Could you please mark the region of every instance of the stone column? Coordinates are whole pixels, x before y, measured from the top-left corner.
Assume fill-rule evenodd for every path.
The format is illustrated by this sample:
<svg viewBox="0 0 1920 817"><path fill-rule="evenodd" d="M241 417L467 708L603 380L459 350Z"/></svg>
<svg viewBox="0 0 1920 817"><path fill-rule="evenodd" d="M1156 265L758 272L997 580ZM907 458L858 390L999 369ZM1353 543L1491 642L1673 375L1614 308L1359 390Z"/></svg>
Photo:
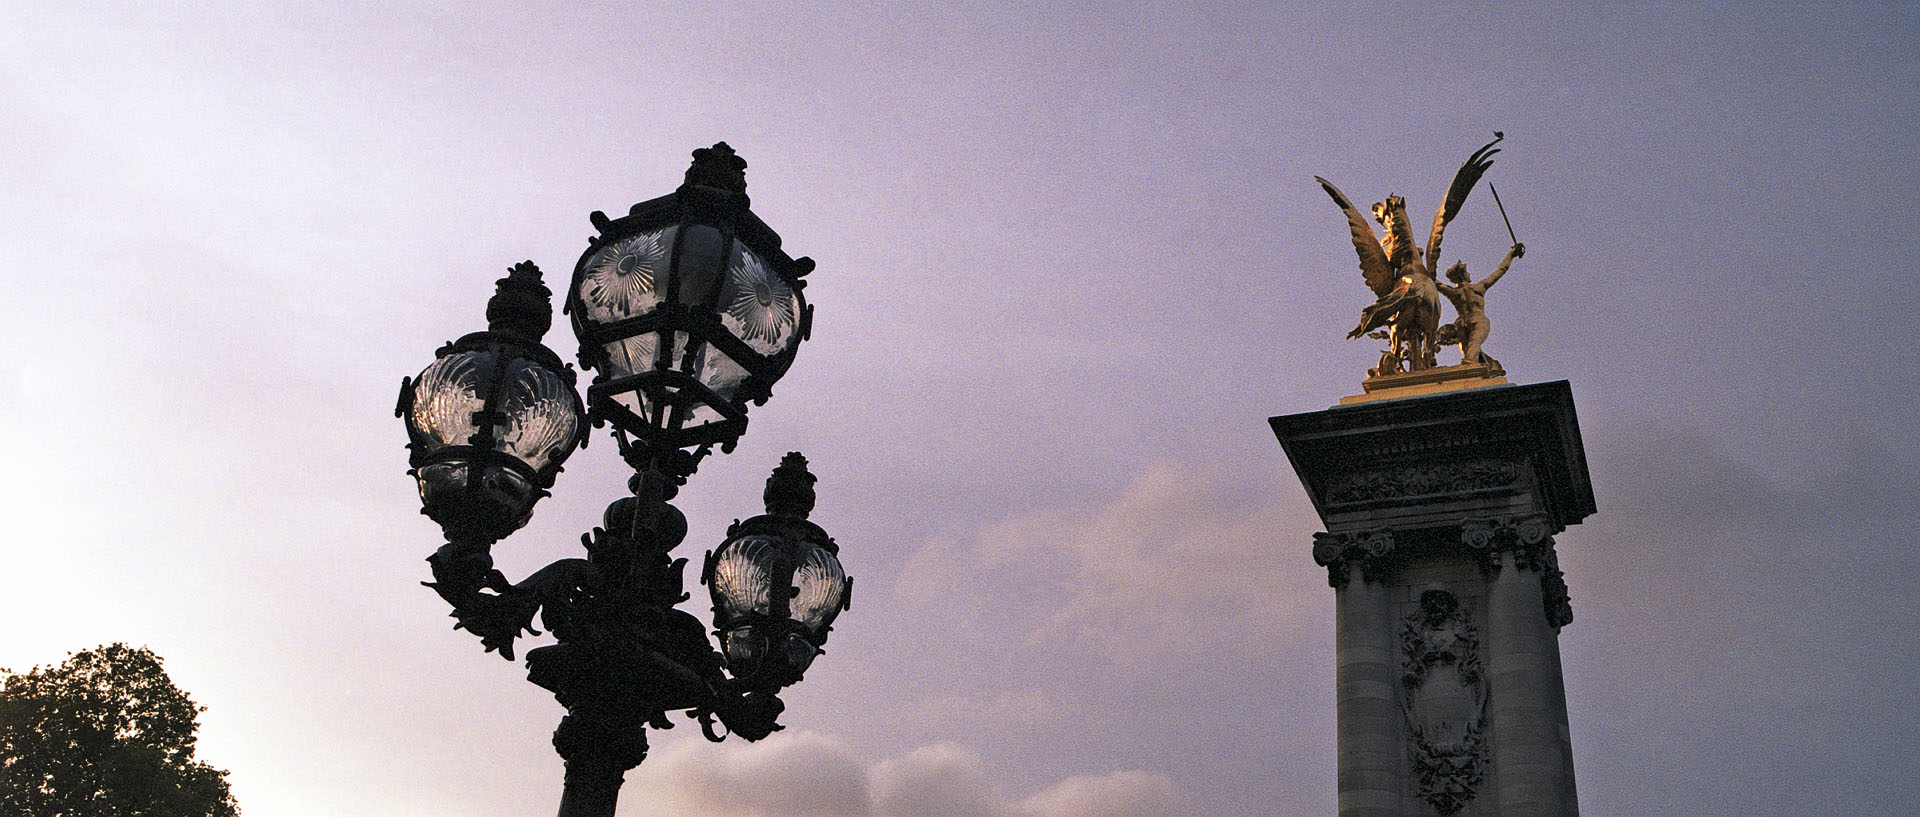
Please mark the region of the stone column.
<svg viewBox="0 0 1920 817"><path fill-rule="evenodd" d="M1401 707L1392 681L1397 657L1385 586L1358 578L1335 590L1338 783L1339 813L1346 817L1394 817L1401 814L1406 758L1400 733Z"/></svg>
<svg viewBox="0 0 1920 817"><path fill-rule="evenodd" d="M1327 411L1271 418L1274 429L1327 528L1314 536L1313 559L1325 568L1335 593L1339 814L1343 817L1574 817L1577 807L1557 634L1572 618L1552 536L1595 510L1569 388L1564 382L1525 386L1502 386L1341 406Z"/></svg>
<svg viewBox="0 0 1920 817"><path fill-rule="evenodd" d="M1498 814L1516 817L1573 817L1577 812L1557 645L1557 627L1552 626L1543 611L1543 587L1541 571L1515 566L1516 556L1512 552L1500 554L1501 565L1489 584L1487 609L1489 637L1485 658L1490 687L1488 711L1494 767L1499 770L1497 789Z"/></svg>

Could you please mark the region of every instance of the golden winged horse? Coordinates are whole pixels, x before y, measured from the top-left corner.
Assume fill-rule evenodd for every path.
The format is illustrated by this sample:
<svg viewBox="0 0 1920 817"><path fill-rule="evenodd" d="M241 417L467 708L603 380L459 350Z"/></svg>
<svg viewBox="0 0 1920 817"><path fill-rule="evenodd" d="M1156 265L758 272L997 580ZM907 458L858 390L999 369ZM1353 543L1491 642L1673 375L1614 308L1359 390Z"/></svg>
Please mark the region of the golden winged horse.
<svg viewBox="0 0 1920 817"><path fill-rule="evenodd" d="M1436 212L1425 253L1413 242L1404 200L1395 194L1372 206L1374 217L1384 228L1385 236L1376 238L1371 227L1341 191L1322 177L1314 177L1346 215L1364 280L1379 299L1362 311L1359 324L1348 335L1349 340L1385 327L1388 344L1378 367L1369 371L1371 377L1434 367L1442 299L1433 270L1439 262L1443 232L1490 165L1501 137L1497 137L1474 153L1459 169L1440 209Z"/></svg>

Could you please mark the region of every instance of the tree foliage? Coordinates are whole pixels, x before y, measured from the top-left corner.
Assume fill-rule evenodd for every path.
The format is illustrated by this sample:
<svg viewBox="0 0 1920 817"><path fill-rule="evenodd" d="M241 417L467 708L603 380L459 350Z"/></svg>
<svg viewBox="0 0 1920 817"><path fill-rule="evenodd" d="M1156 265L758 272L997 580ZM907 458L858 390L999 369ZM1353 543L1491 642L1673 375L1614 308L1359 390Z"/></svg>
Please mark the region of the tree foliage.
<svg viewBox="0 0 1920 817"><path fill-rule="evenodd" d="M223 772L193 758L200 708L169 679L153 651L117 643L70 655L61 665L8 675L0 692L0 817L235 817L238 813Z"/></svg>

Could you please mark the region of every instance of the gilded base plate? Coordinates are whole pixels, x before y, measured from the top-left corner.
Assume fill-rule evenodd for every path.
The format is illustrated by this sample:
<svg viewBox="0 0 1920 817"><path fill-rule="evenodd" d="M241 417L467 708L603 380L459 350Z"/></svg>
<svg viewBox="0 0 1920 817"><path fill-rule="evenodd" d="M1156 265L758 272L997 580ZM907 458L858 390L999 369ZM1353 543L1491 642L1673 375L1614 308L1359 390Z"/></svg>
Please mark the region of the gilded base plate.
<svg viewBox="0 0 1920 817"><path fill-rule="evenodd" d="M1504 371L1485 364L1460 364L1452 366L1436 367L1418 371L1366 378L1362 383L1364 394L1340 397L1339 406L1381 400L1429 395L1458 390L1504 385L1509 384Z"/></svg>

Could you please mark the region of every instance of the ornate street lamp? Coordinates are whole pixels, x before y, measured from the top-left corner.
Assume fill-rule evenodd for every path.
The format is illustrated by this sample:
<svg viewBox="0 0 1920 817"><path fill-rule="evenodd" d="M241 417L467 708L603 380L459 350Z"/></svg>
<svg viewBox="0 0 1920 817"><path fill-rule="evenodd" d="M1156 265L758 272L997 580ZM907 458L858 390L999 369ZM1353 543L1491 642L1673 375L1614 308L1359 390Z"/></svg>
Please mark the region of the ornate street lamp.
<svg viewBox="0 0 1920 817"><path fill-rule="evenodd" d="M451 541L491 543L523 526L572 451L585 443L585 413L574 388L575 373L539 341L550 326L549 290L541 283L539 269L525 261L496 283L497 291L488 306L489 330L464 336L439 350L434 361L417 378L404 380L397 413L407 420L411 473L418 480L424 513L442 525Z"/></svg>
<svg viewBox="0 0 1920 817"><path fill-rule="evenodd" d="M712 594L717 652L698 619L682 610L685 559L669 555L687 533L686 519L669 501L715 444L729 452L746 428L748 404L762 404L808 334L812 314L800 293L813 261L784 254L778 236L748 210L743 160L721 143L695 152L685 184L668 196L636 204L625 218L590 217L598 231L576 268L567 298L583 365L596 373L584 404L575 390L575 373L539 342L551 323L550 293L531 261L514 266L488 305L489 329L448 344L419 376L404 380L396 412L408 426L410 461L426 514L439 523L448 541L431 556L432 588L451 604L456 623L511 660L518 635L533 632L535 615L557 642L527 652L528 680L551 691L568 711L553 739L567 767L560 817L611 817L624 773L645 758L647 727L670 728L669 711L685 711L716 742L725 732L755 741L781 728L779 690L799 681L826 641L833 619L849 605L851 589L830 536L806 518L814 504L813 477L800 453L789 453L766 483L766 513L734 524L701 573ZM515 584L492 567L491 545L524 525L572 450L585 444L588 421L612 427L620 452L635 471L628 495L608 505L602 525L581 538L587 555L554 562Z"/></svg>
<svg viewBox="0 0 1920 817"><path fill-rule="evenodd" d="M780 249L780 237L750 212L744 177L745 161L723 143L697 151L684 185L673 194L634 205L626 217L611 220L598 211L590 219L599 232L576 267L566 306L581 344L580 363L599 372L588 393L595 417L655 452L718 443L728 451L746 428L746 403L763 404L810 330L811 312L801 295L802 277L814 268L811 258L792 259Z"/></svg>
<svg viewBox="0 0 1920 817"><path fill-rule="evenodd" d="M834 617L850 605L852 583L837 559L838 547L822 528L806 519L814 504L813 475L807 472L804 456L790 452L768 480L764 497L767 513L733 525L720 549L708 553L701 580L711 589L715 626L729 670L736 677L772 690L798 681L824 645Z"/></svg>

